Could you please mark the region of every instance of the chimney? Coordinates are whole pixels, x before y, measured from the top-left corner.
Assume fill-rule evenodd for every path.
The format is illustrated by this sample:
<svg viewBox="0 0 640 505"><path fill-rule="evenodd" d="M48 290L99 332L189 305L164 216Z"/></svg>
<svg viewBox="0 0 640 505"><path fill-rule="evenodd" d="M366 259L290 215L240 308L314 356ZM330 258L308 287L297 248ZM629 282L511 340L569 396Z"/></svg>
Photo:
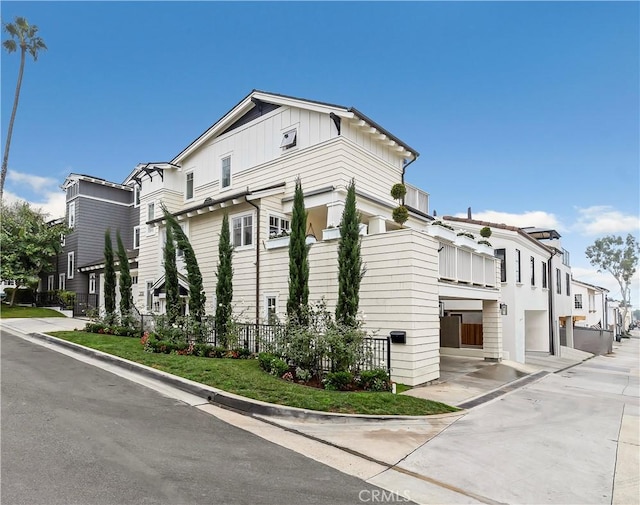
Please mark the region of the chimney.
<svg viewBox="0 0 640 505"><path fill-rule="evenodd" d="M467 217L470 221L472 218L472 214L471 207L468 207L467 212Z"/></svg>

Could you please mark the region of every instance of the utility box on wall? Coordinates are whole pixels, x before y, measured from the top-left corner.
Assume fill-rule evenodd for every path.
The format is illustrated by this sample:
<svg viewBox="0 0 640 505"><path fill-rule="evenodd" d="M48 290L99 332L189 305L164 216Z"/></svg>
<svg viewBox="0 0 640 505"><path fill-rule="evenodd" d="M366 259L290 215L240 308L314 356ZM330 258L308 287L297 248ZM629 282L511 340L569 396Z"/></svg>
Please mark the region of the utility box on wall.
<svg viewBox="0 0 640 505"><path fill-rule="evenodd" d="M390 333L391 341L392 343L401 344L406 344L406 331L391 331Z"/></svg>

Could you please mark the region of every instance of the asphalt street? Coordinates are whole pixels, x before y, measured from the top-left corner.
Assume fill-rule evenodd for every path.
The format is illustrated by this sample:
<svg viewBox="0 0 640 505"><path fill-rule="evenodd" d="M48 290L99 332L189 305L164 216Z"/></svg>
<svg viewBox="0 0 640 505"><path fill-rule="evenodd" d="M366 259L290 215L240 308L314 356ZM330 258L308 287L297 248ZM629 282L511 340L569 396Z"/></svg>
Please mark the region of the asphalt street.
<svg viewBox="0 0 640 505"><path fill-rule="evenodd" d="M91 505L138 504L281 504L352 504L371 500L378 488L224 422L193 407L105 371L1 331L2 378L2 439L1 500L3 504Z"/></svg>

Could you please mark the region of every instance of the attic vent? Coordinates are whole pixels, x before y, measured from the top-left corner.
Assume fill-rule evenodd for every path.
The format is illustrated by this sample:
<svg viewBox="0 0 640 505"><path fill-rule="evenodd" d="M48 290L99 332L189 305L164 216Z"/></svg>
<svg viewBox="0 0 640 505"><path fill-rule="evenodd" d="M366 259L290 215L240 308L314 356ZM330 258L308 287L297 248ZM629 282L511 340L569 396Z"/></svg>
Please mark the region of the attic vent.
<svg viewBox="0 0 640 505"><path fill-rule="evenodd" d="M284 149L288 149L296 146L297 132L295 128L284 133L282 141L280 147Z"/></svg>

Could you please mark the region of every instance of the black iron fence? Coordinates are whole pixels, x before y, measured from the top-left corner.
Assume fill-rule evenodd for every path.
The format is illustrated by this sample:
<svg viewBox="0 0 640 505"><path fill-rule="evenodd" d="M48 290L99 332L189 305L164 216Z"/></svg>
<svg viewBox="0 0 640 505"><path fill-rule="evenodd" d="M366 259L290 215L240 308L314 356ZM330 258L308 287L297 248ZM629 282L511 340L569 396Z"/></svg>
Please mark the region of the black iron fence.
<svg viewBox="0 0 640 505"><path fill-rule="evenodd" d="M86 317L90 311L98 308L98 294L68 292L50 291L40 292L35 294L35 304L39 307L58 307L63 310L73 310L73 317Z"/></svg>
<svg viewBox="0 0 640 505"><path fill-rule="evenodd" d="M74 317L83 316L87 316L87 313L98 308L98 294L82 293L76 293L75 298L73 304L73 313Z"/></svg>
<svg viewBox="0 0 640 505"><path fill-rule="evenodd" d="M208 318L204 326L209 328L203 342L217 347L244 348L254 353L267 352L287 352L282 347L287 347L286 326L281 324L234 323L231 335L227 334L224 338L220 338L215 329L212 319ZM362 358L356 365L359 370L385 369L389 374L391 370L391 352L390 337L364 337L358 355ZM141 333L155 330L155 316L139 314ZM326 372L332 371L334 367L330 358L323 358L320 368ZM187 334L186 338L190 341L196 342L196 336Z"/></svg>

